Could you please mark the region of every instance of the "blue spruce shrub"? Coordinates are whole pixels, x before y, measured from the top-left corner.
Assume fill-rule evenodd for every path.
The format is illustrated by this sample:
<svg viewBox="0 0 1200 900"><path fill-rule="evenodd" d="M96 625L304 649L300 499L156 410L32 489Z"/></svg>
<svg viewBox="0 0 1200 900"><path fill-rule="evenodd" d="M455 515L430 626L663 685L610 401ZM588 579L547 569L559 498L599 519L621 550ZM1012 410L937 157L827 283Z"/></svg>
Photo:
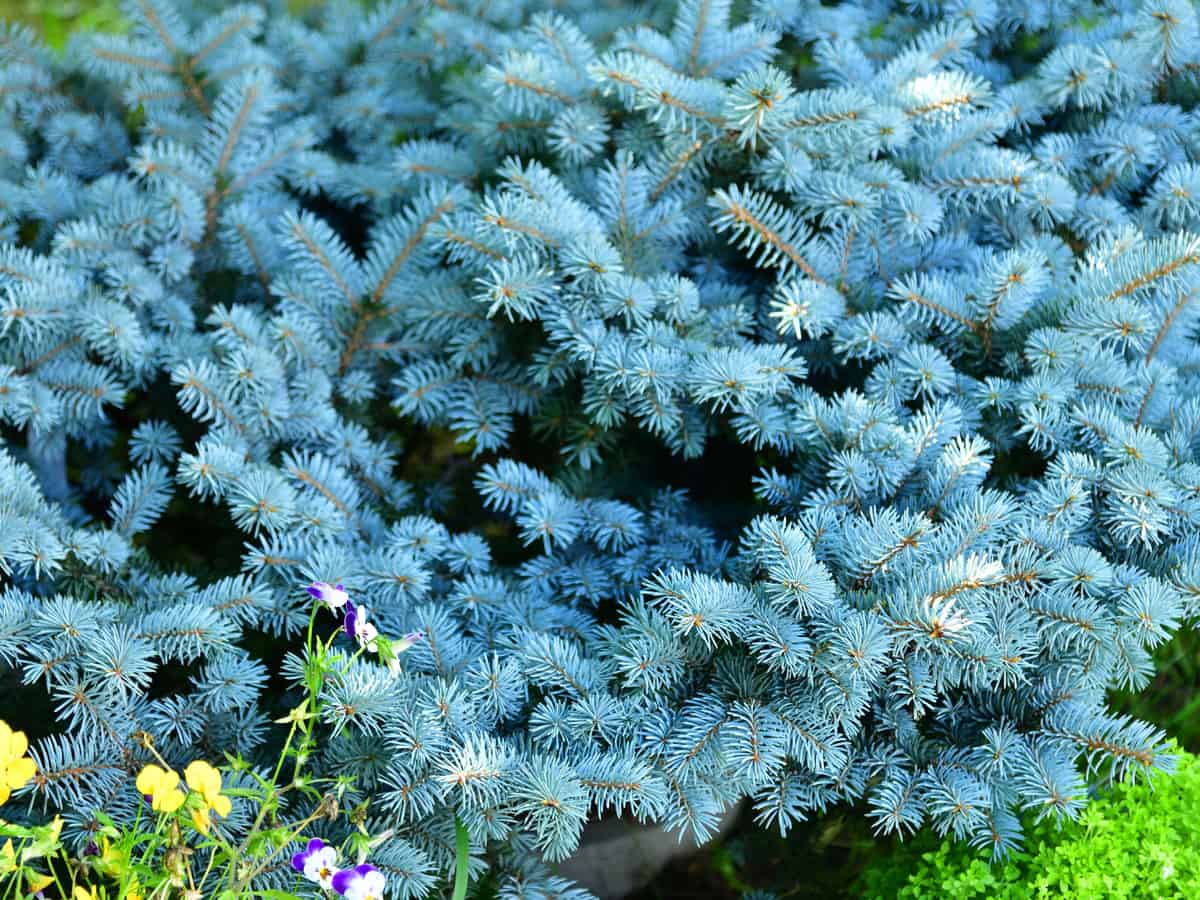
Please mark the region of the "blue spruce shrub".
<svg viewBox="0 0 1200 900"><path fill-rule="evenodd" d="M3 809L9 819L66 813L66 837L82 847L102 811L120 822L133 817L143 732L172 763L227 752L268 760L304 665L295 651L309 615L308 582L340 583L388 634L424 631L395 673L365 657L322 686L322 740L306 749L318 771L346 775L395 897L426 897L452 867L456 815L470 831L473 874L492 866L502 896L565 895L551 864L571 854L588 819L616 813L706 837L730 805L747 796L760 823L783 830L834 805L862 803L879 834L932 829L1003 855L1021 843L1019 816L1075 818L1093 783L1173 765L1161 732L1106 710L1106 691L1143 687L1153 675L1151 650L1196 613L1200 586L1200 144L1198 16L1186 0L858 3L699 0L645 4L461 2L328 6L296 19L281 0L260 5L131 1L127 34L77 36L60 57L14 26L0 38L0 663L6 717L33 732L38 778ZM263 891L291 884L282 865L256 879Z"/></svg>

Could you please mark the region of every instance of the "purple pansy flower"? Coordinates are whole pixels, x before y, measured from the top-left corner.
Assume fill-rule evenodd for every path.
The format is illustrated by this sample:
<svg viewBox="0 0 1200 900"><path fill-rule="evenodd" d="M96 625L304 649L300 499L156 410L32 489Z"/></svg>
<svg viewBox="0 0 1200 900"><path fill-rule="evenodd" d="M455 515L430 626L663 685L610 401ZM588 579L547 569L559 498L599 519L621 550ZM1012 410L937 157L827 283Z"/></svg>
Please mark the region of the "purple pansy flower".
<svg viewBox="0 0 1200 900"><path fill-rule="evenodd" d="M305 850L293 855L292 860L292 866L298 872L303 872L305 864L312 854L326 846L325 842L318 838L308 840Z"/></svg>
<svg viewBox="0 0 1200 900"><path fill-rule="evenodd" d="M335 866L337 854L336 848L327 845L320 838L312 838L308 843L305 850L294 855L292 859L292 867L309 880L328 890L333 886L333 881L340 872Z"/></svg>
<svg viewBox="0 0 1200 900"><path fill-rule="evenodd" d="M335 875L332 881L333 889L349 900L382 900L386 880L384 874L371 864L363 864L351 869L342 870Z"/></svg>
<svg viewBox="0 0 1200 900"><path fill-rule="evenodd" d="M314 598L320 601L331 610L335 610L345 605L348 601L348 595L340 582L336 586L323 582L315 582L311 585L306 587L306 591Z"/></svg>
<svg viewBox="0 0 1200 900"><path fill-rule="evenodd" d="M357 606L352 602L347 602L347 611L345 617L345 632L361 646L371 652L377 652L378 648L377 640L378 632L374 625L368 621L368 608L364 606Z"/></svg>

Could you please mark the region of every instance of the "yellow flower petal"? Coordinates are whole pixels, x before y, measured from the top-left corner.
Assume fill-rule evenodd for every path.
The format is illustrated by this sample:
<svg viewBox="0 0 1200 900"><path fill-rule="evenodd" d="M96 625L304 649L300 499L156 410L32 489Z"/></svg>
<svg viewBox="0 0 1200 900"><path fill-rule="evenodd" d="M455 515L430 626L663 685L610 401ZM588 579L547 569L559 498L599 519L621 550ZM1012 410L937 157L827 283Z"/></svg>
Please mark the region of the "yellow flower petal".
<svg viewBox="0 0 1200 900"><path fill-rule="evenodd" d="M8 786L14 789L21 787L33 778L36 773L36 767L32 759L26 757L17 760L9 765L7 773Z"/></svg>
<svg viewBox="0 0 1200 900"><path fill-rule="evenodd" d="M160 778L157 786L160 791L168 792L177 789L180 783L180 776L173 770L167 770Z"/></svg>
<svg viewBox="0 0 1200 900"><path fill-rule="evenodd" d="M204 765L203 761L196 760L188 764L184 771L184 777L189 787L194 790L200 791L203 783L203 773L202 768Z"/></svg>
<svg viewBox="0 0 1200 900"><path fill-rule="evenodd" d="M96 890L94 886L87 890L78 885L73 888L72 896L73 900L97 900Z"/></svg>
<svg viewBox="0 0 1200 900"><path fill-rule="evenodd" d="M111 845L109 838L101 836L100 841L100 853L93 863L99 873L113 877L119 876L125 870L127 863L125 855L121 850Z"/></svg>
<svg viewBox="0 0 1200 900"><path fill-rule="evenodd" d="M211 820L208 809L202 807L191 809L191 816L193 824L200 833L207 835L211 825Z"/></svg>
<svg viewBox="0 0 1200 900"><path fill-rule="evenodd" d="M229 816L231 809L231 801L229 797L222 795L218 795L214 800L211 807L217 814L223 818Z"/></svg>
<svg viewBox="0 0 1200 900"><path fill-rule="evenodd" d="M100 852L98 859L102 862L106 862L120 859L122 855L119 851L112 846L107 836L101 836L100 841Z"/></svg>
<svg viewBox="0 0 1200 900"><path fill-rule="evenodd" d="M27 737L23 731L17 731L12 733L10 740L10 745L8 750L9 758L12 759L24 756L28 749L28 741Z"/></svg>
<svg viewBox="0 0 1200 900"><path fill-rule="evenodd" d="M137 787L141 792L150 796L153 810L170 813L178 809L183 803L185 796L178 786L180 781L179 775L173 770L164 770L156 766L151 765L146 767L137 779Z"/></svg>
<svg viewBox="0 0 1200 900"><path fill-rule="evenodd" d="M49 875L35 875L29 872L26 877L30 894L35 894L54 882L54 877Z"/></svg>
<svg viewBox="0 0 1200 900"><path fill-rule="evenodd" d="M135 783L138 791L145 795L153 795L153 794L161 776L165 774L164 770L155 765L151 764L144 767L138 775Z"/></svg>
<svg viewBox="0 0 1200 900"><path fill-rule="evenodd" d="M153 796L152 807L162 812L168 813L172 813L178 810L183 804L186 798L183 792L176 788Z"/></svg>
<svg viewBox="0 0 1200 900"><path fill-rule="evenodd" d="M0 807L7 802L10 796L11 792L6 780L0 780Z"/></svg>
<svg viewBox="0 0 1200 900"><path fill-rule="evenodd" d="M221 777L219 771L205 761L197 760L189 764L185 770L185 776L188 786L204 795L205 799L209 801L219 793L221 785Z"/></svg>

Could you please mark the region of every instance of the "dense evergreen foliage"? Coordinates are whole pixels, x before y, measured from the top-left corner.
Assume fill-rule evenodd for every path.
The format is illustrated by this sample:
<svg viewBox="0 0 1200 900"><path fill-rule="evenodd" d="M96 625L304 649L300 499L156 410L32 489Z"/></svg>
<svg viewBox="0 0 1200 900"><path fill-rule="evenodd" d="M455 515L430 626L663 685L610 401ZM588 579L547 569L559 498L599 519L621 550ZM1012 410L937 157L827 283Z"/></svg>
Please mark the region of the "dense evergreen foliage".
<svg viewBox="0 0 1200 900"><path fill-rule="evenodd" d="M339 800L379 842L372 855L395 897L427 896L453 867L455 816L469 829L474 874L491 867L504 896L570 895L550 864L571 854L588 819L619 812L705 837L730 805L747 795L761 824L782 830L831 806L862 802L879 834L931 828L1003 856L1021 843L1021 817L1075 818L1092 783L1174 765L1161 732L1106 709L1106 691L1144 687L1153 675L1151 650L1196 613L1200 586L1200 120L1196 115L1200 28L1188 0L1101 3L982 0L842 3L706 0L645 4L462 2L326 6L297 19L283 5L141 2L127 4L128 34L76 36L61 57L15 26L0 36L0 568L0 675L6 719L39 734L27 711L47 702L55 721L32 743L39 774L3 808L10 820L65 812L68 839L83 847L101 810L119 822L134 817L146 735L171 763L229 752L264 769L305 668L300 637L310 625L309 583L339 584L385 636L424 635L390 667L344 640L345 667L321 686L322 737L301 751L323 772L354 777ZM293 883L286 861L257 877L264 890ZM238 801L218 827L235 836L250 817Z"/></svg>

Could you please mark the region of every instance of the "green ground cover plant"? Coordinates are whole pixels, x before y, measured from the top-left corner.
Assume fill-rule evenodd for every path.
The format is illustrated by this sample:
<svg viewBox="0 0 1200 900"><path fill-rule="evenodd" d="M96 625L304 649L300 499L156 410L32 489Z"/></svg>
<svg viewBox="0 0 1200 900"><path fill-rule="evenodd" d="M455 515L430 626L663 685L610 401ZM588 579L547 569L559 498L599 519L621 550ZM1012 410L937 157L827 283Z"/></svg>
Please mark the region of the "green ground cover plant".
<svg viewBox="0 0 1200 900"><path fill-rule="evenodd" d="M75 31L122 31L127 25L116 0L0 0L0 20L12 23L20 23L34 28L47 45L60 50L64 48L69 34Z"/></svg>
<svg viewBox="0 0 1200 900"><path fill-rule="evenodd" d="M1077 820L1060 827L1045 822L1030 831L1024 850L998 866L959 844L917 839L910 848L899 849L869 866L852 894L860 897L905 900L932 898L1019 900L1054 897L1171 898L1178 900L1194 896L1200 877L1200 765L1192 754L1183 754L1176 774L1171 779L1155 779L1152 784L1117 785L1095 798Z"/></svg>

